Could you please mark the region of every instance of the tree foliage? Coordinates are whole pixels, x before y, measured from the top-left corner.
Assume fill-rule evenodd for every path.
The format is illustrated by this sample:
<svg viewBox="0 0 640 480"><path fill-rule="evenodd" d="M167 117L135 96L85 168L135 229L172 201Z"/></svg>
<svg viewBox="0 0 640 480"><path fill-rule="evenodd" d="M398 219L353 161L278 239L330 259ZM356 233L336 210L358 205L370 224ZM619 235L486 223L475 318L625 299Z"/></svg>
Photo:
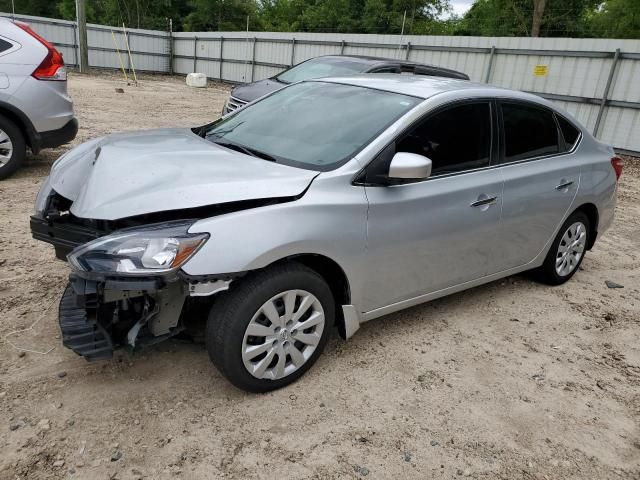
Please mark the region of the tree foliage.
<svg viewBox="0 0 640 480"><path fill-rule="evenodd" d="M248 18L251 31L288 31L378 33L400 33L404 27L404 34L508 36L528 36L532 35L534 4L542 0L476 0L470 10L462 17L451 16L450 0L87 0L88 22L112 25L166 30L169 18L173 19L174 29L188 31L245 30ZM640 38L640 0L546 0L540 22L540 36ZM70 19L75 19L75 0L15 0L16 13ZM11 0L0 0L0 11L11 12Z"/></svg>
<svg viewBox="0 0 640 480"><path fill-rule="evenodd" d="M533 0L477 0L466 15L460 22L456 33L467 35L498 36L531 36L533 22L534 4ZM542 19L540 31L540 36L547 37L581 37L588 36L589 30L587 23L584 19L587 12L592 11L601 0L547 0Z"/></svg>

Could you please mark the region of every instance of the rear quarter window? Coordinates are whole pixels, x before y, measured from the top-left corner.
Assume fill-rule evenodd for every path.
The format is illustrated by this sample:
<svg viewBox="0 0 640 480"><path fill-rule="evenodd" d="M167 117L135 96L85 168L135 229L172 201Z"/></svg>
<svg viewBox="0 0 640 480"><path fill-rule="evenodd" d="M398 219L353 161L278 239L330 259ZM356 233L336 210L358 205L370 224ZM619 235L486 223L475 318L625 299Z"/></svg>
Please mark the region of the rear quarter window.
<svg viewBox="0 0 640 480"><path fill-rule="evenodd" d="M560 138L553 112L549 110L535 106L518 103L505 103L501 103L504 141L504 157L503 162L512 162L532 158L560 153Z"/></svg>
<svg viewBox="0 0 640 480"><path fill-rule="evenodd" d="M13 44L9 42L2 39L0 39L0 53L4 52L12 48Z"/></svg>
<svg viewBox="0 0 640 480"><path fill-rule="evenodd" d="M567 120L561 116L556 114L556 118L561 131L562 135L564 139L565 146L565 150L568 151L572 150L578 142L580 135L580 130L577 128Z"/></svg>

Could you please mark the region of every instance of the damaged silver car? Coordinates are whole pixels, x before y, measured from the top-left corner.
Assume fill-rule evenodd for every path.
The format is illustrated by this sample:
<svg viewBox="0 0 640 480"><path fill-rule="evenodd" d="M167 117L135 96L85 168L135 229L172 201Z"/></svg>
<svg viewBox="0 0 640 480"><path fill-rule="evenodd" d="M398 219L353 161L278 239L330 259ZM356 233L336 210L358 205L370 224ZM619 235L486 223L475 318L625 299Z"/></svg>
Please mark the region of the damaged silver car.
<svg viewBox="0 0 640 480"><path fill-rule="evenodd" d="M303 375L319 357L334 326L349 339L364 321L529 269L548 284L564 283L577 271L587 251L612 222L622 162L609 147L597 141L567 113L536 96L453 79L382 75L314 80L291 85L210 124L192 129L167 129L111 135L82 144L58 158L40 191L30 225L35 238L52 244L59 259L67 259L72 271L58 311L64 345L89 360L109 359L117 348L139 349L191 329L201 319L206 319L206 344L212 361L234 385L249 391L267 391L287 385Z"/></svg>

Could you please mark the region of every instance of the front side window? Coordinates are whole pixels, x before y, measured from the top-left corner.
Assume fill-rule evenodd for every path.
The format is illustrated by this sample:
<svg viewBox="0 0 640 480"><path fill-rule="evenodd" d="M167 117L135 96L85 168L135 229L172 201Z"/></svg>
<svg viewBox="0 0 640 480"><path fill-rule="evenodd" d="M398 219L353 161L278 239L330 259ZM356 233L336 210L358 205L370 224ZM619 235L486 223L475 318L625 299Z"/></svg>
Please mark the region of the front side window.
<svg viewBox="0 0 640 480"><path fill-rule="evenodd" d="M504 162L511 162L558 153L560 151L558 130L552 112L546 109L517 103L501 103L503 123L504 141Z"/></svg>
<svg viewBox="0 0 640 480"><path fill-rule="evenodd" d="M318 57L299 64L287 70L276 77L278 81L288 84L311 79L315 79L325 77L351 75L365 71L368 65L360 62L343 58L327 57Z"/></svg>
<svg viewBox="0 0 640 480"><path fill-rule="evenodd" d="M452 107L431 116L425 121L412 130L396 143L396 152L406 152L420 154L432 160L432 176L463 171L488 166L490 162L491 142L491 110L488 102L478 102Z"/></svg>
<svg viewBox="0 0 640 480"><path fill-rule="evenodd" d="M405 95L349 85L315 81L301 83L285 88L222 119L205 128L202 134L206 139L218 144L272 161L302 168L320 171L332 170L351 158L401 116L420 103L422 99Z"/></svg>

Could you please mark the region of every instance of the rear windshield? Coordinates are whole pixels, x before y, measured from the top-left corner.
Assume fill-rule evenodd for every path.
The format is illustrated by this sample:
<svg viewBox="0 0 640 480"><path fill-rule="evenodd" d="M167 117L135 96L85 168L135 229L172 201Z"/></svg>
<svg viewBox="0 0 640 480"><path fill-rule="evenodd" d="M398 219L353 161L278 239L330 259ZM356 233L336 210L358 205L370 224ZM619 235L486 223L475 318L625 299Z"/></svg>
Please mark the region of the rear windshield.
<svg viewBox="0 0 640 480"><path fill-rule="evenodd" d="M280 82L287 83L293 83L306 80L332 76L340 76L360 73L365 71L369 65L353 60L343 58L327 57L319 57L301 63L282 73L276 77Z"/></svg>
<svg viewBox="0 0 640 480"><path fill-rule="evenodd" d="M361 87L325 82L304 82L285 88L214 123L203 132L206 139L218 144L256 155L265 159L298 167L320 171L332 170L350 159L397 119L423 100L419 98Z"/></svg>

